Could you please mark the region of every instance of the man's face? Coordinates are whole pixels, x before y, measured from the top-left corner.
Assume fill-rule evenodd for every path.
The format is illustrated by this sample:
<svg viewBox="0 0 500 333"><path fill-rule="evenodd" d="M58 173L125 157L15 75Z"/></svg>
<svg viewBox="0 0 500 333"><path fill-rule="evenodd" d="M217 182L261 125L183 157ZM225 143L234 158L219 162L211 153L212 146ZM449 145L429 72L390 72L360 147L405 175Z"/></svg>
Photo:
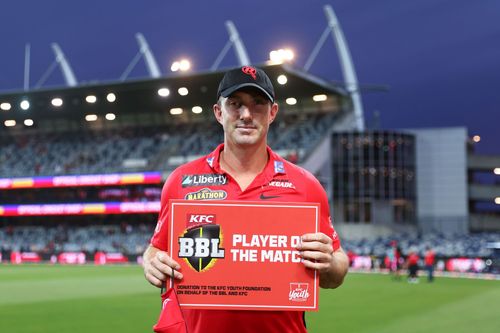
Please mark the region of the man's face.
<svg viewBox="0 0 500 333"><path fill-rule="evenodd" d="M248 145L248 146L260 144L266 141L269 126L275 118L278 111L278 107L276 103L271 103L267 97L257 89L250 88L248 89L242 89L235 92L226 98L221 98L218 104L214 104L214 113L218 122L222 124L224 131L226 144L243 145Z"/></svg>

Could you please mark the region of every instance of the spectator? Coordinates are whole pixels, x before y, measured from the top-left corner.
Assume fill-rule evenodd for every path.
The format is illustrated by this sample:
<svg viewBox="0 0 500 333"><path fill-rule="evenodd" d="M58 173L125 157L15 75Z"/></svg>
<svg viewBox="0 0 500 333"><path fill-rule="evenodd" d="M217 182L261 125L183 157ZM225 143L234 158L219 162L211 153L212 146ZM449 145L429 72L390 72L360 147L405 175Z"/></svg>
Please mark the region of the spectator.
<svg viewBox="0 0 500 333"><path fill-rule="evenodd" d="M427 279L428 283L433 282L434 276L433 277L434 270L435 258L435 254L433 250L429 247L427 247L427 250L424 257L425 268L427 272Z"/></svg>
<svg viewBox="0 0 500 333"><path fill-rule="evenodd" d="M408 282L411 283L417 283L419 282L418 277L418 271L419 267L418 266L418 262L420 258L416 252L412 250L409 255L407 259L408 275Z"/></svg>

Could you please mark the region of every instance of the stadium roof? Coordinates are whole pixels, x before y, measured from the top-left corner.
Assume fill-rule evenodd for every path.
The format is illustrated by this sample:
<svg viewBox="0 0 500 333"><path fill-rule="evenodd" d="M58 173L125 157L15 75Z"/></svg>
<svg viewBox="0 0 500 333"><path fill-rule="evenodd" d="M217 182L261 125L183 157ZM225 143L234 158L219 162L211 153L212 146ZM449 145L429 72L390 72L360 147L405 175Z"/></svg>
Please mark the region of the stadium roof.
<svg viewBox="0 0 500 333"><path fill-rule="evenodd" d="M0 120L3 124L6 119L13 119L20 123L27 118L35 120L68 119L83 119L84 114L103 114L109 112L113 112L117 114L132 113L150 113L160 111L167 111L173 108L182 108L190 111L193 106L200 106L205 109L210 108L216 100L216 93L218 85L225 71L198 73L180 73L156 79L129 80L124 82L114 82L98 84L81 85L77 87L44 89L0 94L0 103L10 103L10 110L0 110ZM344 89L336 85L285 64L279 65L265 65L261 66L268 74L275 85L276 97L279 103L283 103L287 97L295 97L299 103L303 99L311 100L312 96L320 94L348 96ZM169 95L165 97L159 96L158 91L161 87L169 89ZM277 83L277 77L284 74L287 78L287 83L283 85ZM20 106L22 100L29 100L30 108L24 111ZM105 97L110 93L116 94L116 102L108 102ZM53 98L61 98L62 106L57 107L52 104ZM182 87L187 88L189 94L181 96L177 90ZM88 103L85 98L90 95L96 96L96 103Z"/></svg>

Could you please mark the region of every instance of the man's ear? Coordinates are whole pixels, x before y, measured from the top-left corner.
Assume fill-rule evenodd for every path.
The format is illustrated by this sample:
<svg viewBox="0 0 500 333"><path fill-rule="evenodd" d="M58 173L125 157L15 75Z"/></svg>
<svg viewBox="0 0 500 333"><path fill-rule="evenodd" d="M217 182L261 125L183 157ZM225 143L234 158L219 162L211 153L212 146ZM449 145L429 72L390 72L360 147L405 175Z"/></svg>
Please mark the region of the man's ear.
<svg viewBox="0 0 500 333"><path fill-rule="evenodd" d="M221 124L222 124L222 114L221 105L218 103L217 103L213 105L213 109L214 115L217 121Z"/></svg>
<svg viewBox="0 0 500 333"><path fill-rule="evenodd" d="M269 124L271 124L274 120L276 117L279 110L279 107L277 103L273 103L270 111L269 118Z"/></svg>

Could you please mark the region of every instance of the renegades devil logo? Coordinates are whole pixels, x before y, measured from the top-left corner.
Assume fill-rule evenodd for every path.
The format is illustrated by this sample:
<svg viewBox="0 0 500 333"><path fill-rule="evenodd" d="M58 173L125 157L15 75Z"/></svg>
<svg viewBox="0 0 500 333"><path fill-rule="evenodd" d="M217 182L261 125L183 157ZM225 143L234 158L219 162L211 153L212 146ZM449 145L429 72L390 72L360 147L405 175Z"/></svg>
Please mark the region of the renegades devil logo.
<svg viewBox="0 0 500 333"><path fill-rule="evenodd" d="M220 225L212 224L207 225L203 225L188 229L178 240L179 244L179 258L184 258L192 268L199 272L209 268L215 264L216 259L224 258L224 249L220 247L222 241Z"/></svg>

